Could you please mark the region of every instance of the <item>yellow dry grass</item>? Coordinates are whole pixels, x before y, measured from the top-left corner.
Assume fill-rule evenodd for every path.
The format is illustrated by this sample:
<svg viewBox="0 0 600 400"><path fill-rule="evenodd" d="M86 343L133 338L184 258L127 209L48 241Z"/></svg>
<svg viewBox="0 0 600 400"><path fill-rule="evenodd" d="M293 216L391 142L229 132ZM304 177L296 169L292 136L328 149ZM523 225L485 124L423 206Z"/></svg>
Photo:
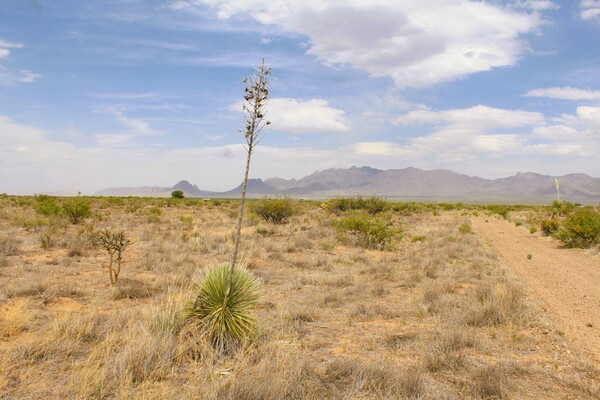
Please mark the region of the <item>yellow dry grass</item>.
<svg viewBox="0 0 600 400"><path fill-rule="evenodd" d="M264 294L259 304L260 336L250 346L224 358L211 349L198 326L184 322L180 310L192 299L195 281L201 268L229 260L237 203L224 201L177 201L130 199L98 199L93 202L94 216L78 227L36 216L28 198L0 198L0 229L13 237L0 263L0 398L4 399L111 399L115 398L148 399L371 399L597 398L599 372L548 323L541 308L528 298L527 290L505 272L496 257L476 235L459 228L470 222L460 211L408 215L390 214L393 226L405 230L404 239L397 242L387 252L340 245L335 227L335 218L314 204L304 204L301 212L284 225L274 225L250 217L243 229L242 254L249 269L262 279ZM136 242L127 251L119 286L111 288L103 250L86 246L89 231L103 229L124 230ZM52 228L53 246L42 246L39 237Z"/></svg>

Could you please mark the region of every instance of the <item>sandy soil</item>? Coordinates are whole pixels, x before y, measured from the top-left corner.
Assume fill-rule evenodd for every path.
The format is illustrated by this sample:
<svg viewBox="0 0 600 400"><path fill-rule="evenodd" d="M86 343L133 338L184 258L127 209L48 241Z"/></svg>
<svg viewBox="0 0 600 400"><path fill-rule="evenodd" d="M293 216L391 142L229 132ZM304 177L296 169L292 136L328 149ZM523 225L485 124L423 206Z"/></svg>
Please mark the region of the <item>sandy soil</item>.
<svg viewBox="0 0 600 400"><path fill-rule="evenodd" d="M481 216L473 218L473 224L477 232L484 235L487 241L500 255L507 268L518 275L523 283L529 288L534 296L539 300L551 319L564 331L566 338L600 362L600 257L586 250L561 248L560 243L552 239L530 234L526 226L516 227L512 222Z"/></svg>

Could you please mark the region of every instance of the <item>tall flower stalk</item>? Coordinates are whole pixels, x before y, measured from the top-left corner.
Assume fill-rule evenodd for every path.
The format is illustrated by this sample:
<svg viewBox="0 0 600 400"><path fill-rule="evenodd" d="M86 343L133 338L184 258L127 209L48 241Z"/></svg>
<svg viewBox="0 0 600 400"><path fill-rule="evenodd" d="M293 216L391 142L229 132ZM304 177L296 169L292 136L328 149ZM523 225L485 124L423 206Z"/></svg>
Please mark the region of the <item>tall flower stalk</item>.
<svg viewBox="0 0 600 400"><path fill-rule="evenodd" d="M223 307L226 307L231 297L231 290L233 277L238 259L241 236L241 231L245 208L247 185L252 155L256 146L262 138L262 129L271 123L265 119L269 97L269 91L271 71L271 67L265 63L263 58L261 65L255 68L254 72L250 77L243 79L246 84L245 89L243 111L245 128L239 131L244 133L247 156L238 218L234 248L231 260L227 289Z"/></svg>

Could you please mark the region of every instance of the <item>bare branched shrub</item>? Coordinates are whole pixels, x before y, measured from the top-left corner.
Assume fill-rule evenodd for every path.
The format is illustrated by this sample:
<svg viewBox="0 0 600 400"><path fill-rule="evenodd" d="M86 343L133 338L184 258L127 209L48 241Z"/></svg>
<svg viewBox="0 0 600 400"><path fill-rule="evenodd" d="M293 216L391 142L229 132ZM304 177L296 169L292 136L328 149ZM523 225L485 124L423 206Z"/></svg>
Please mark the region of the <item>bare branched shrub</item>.
<svg viewBox="0 0 600 400"><path fill-rule="evenodd" d="M123 263L123 253L128 246L132 244L131 240L128 239L124 231L116 232L112 232L108 230L103 230L96 235L96 240L99 245L106 250L109 256L109 272L111 285L113 286L117 284L118 278L121 271L121 267ZM116 266L113 264L116 260Z"/></svg>

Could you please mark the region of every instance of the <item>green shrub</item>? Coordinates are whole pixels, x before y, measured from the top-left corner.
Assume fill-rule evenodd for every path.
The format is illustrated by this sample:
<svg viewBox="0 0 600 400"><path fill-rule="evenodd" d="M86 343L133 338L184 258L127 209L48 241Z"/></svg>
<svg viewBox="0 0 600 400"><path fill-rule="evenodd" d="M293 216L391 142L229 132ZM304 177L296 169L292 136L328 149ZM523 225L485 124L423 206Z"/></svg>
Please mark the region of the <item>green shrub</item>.
<svg viewBox="0 0 600 400"><path fill-rule="evenodd" d="M407 203L395 203L392 207L393 211L400 213L402 215L409 215L421 213L428 209L430 209L433 207L438 207L435 205L429 205L411 202Z"/></svg>
<svg viewBox="0 0 600 400"><path fill-rule="evenodd" d="M228 262L216 266L210 267L204 271L199 285L196 300L187 307L186 317L200 320L204 327L212 344L223 353L235 346L246 342L257 335L257 321L253 313L254 308L260 296L260 280L245 268L238 266L234 270L229 300L225 305L230 269Z"/></svg>
<svg viewBox="0 0 600 400"><path fill-rule="evenodd" d="M557 232L560 226L559 222L557 218L549 218L551 219L546 219L541 221L540 228L544 236L550 236Z"/></svg>
<svg viewBox="0 0 600 400"><path fill-rule="evenodd" d="M297 213L297 206L296 201L287 196L283 197L279 197L270 199L264 199L251 204L250 210L264 220L268 222L279 224L287 222L289 218Z"/></svg>
<svg viewBox="0 0 600 400"><path fill-rule="evenodd" d="M183 191L181 190L175 190L171 192L171 194L172 198L181 199L185 198L185 195Z"/></svg>
<svg viewBox="0 0 600 400"><path fill-rule="evenodd" d="M549 207L549 211L552 217L560 217L569 215L577 206L577 204L565 201L554 201Z"/></svg>
<svg viewBox="0 0 600 400"><path fill-rule="evenodd" d="M338 198L332 199L324 203L323 206L326 210L336 213L357 210L364 210L370 214L375 215L390 209L390 204L382 198L375 196L364 198L361 196L353 198Z"/></svg>
<svg viewBox="0 0 600 400"><path fill-rule="evenodd" d="M344 217L335 224L340 233L352 236L356 241L360 245L367 248L377 248L382 249L388 247L393 241L393 240L401 235L400 231L391 227L390 221L385 221L381 219L375 219L362 213L356 213Z"/></svg>
<svg viewBox="0 0 600 400"><path fill-rule="evenodd" d="M515 224L516 227L518 227L522 225L522 222L520 221L516 221Z"/></svg>
<svg viewBox="0 0 600 400"><path fill-rule="evenodd" d="M422 242L426 240L426 236L422 235L416 235L411 238L412 243L413 242Z"/></svg>
<svg viewBox="0 0 600 400"><path fill-rule="evenodd" d="M56 197L44 195L36 195L36 201L33 206L36 213L46 216L54 216L59 214L61 210L60 206L56 202Z"/></svg>
<svg viewBox="0 0 600 400"><path fill-rule="evenodd" d="M473 234L473 230L471 224L469 223L464 223L459 226L459 232L462 234Z"/></svg>
<svg viewBox="0 0 600 400"><path fill-rule="evenodd" d="M256 233L265 236L263 235L267 235L269 232L267 228L263 226L257 226L256 229Z"/></svg>
<svg viewBox="0 0 600 400"><path fill-rule="evenodd" d="M564 222L562 227L556 236L560 240L568 247L588 248L600 243L600 214L591 208L584 208L576 211L569 215Z"/></svg>
<svg viewBox="0 0 600 400"><path fill-rule="evenodd" d="M531 234L535 234L537 231L538 230L537 227L533 226L529 228L531 229L529 230Z"/></svg>
<svg viewBox="0 0 600 400"><path fill-rule="evenodd" d="M508 217L509 212L513 210L513 208L508 206L500 205L490 205L486 206L486 209L491 212L491 213L500 215L503 219L507 219Z"/></svg>
<svg viewBox="0 0 600 400"><path fill-rule="evenodd" d="M77 224L79 223L91 215L91 207L90 203L87 199L80 197L75 197L66 200L63 202L62 207L64 214L66 214L72 224Z"/></svg>

